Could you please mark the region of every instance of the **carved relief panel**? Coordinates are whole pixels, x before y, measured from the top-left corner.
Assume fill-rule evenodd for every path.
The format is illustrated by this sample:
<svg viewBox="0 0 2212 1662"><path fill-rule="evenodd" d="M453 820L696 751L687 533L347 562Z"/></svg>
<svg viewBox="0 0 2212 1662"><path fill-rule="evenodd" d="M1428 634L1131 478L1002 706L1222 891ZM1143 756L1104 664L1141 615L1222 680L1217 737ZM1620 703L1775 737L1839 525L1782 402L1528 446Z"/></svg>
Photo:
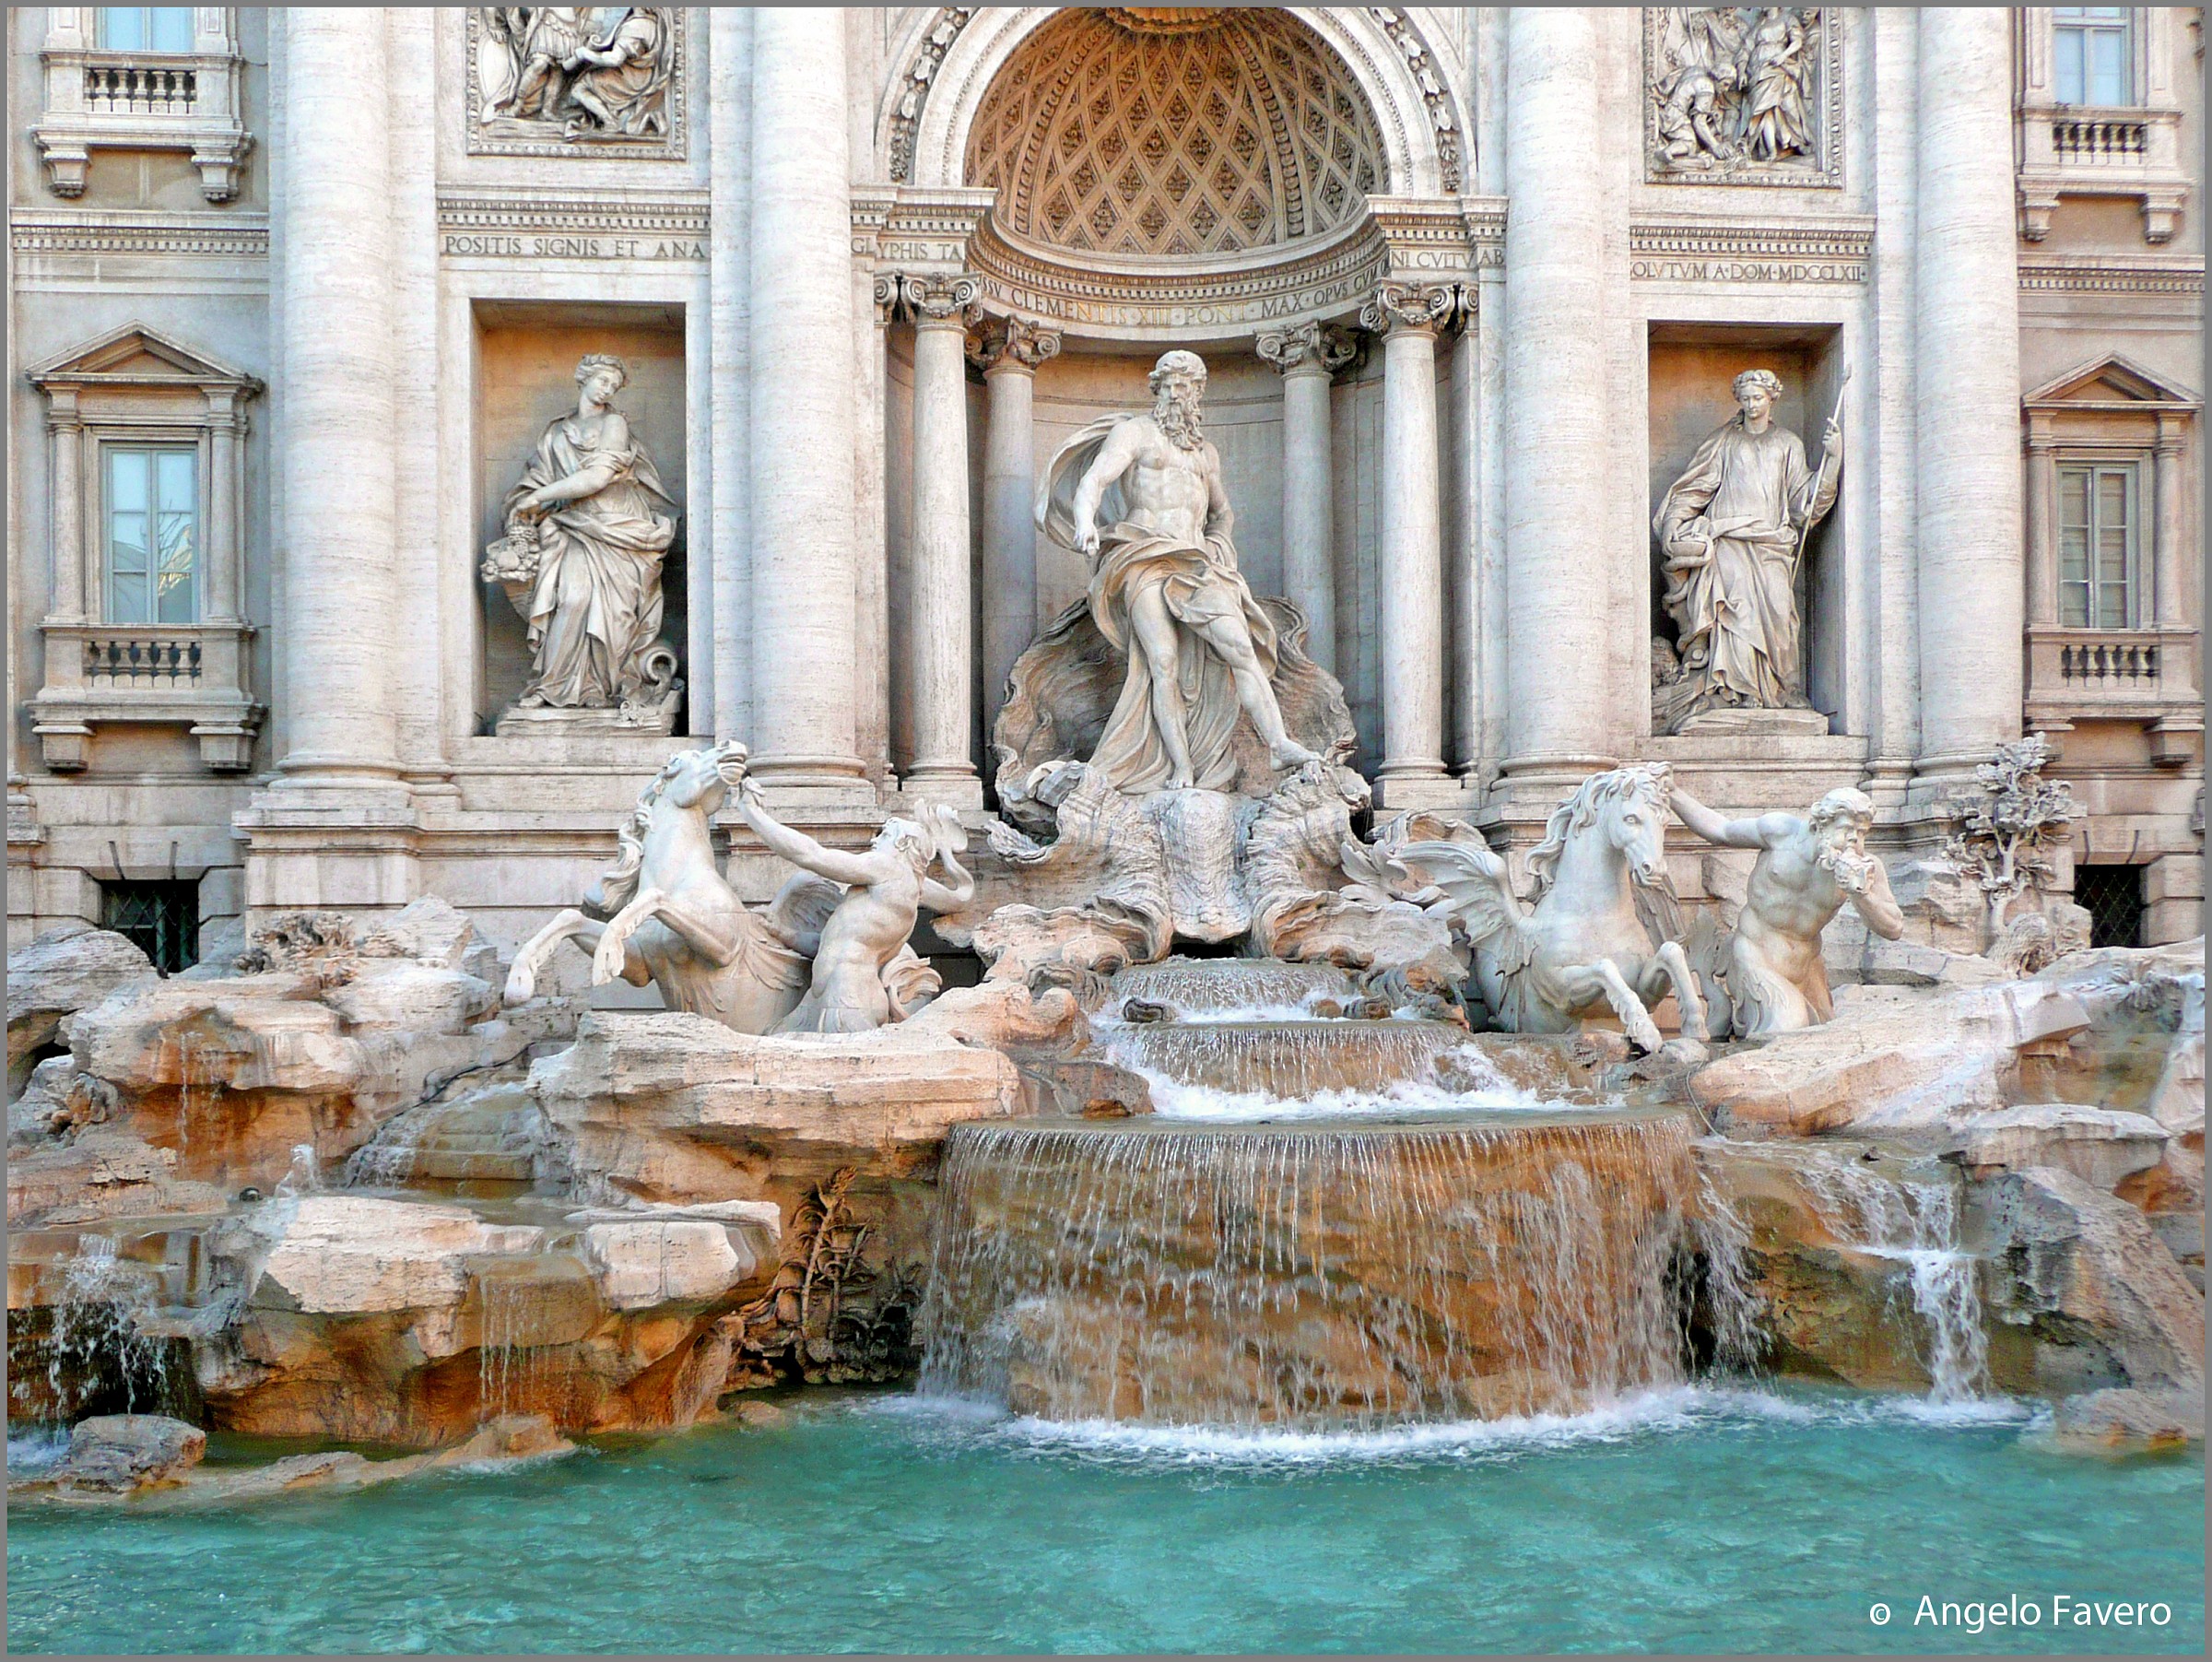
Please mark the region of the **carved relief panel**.
<svg viewBox="0 0 2212 1662"><path fill-rule="evenodd" d="M680 7L469 7L466 15L469 77L467 148L474 154L548 156L588 155L679 159L685 153L683 56L686 12Z"/></svg>
<svg viewBox="0 0 2212 1662"><path fill-rule="evenodd" d="M1646 7L1644 38L1646 177L1650 182L1836 187L1841 184L1841 22L1834 7Z"/></svg>

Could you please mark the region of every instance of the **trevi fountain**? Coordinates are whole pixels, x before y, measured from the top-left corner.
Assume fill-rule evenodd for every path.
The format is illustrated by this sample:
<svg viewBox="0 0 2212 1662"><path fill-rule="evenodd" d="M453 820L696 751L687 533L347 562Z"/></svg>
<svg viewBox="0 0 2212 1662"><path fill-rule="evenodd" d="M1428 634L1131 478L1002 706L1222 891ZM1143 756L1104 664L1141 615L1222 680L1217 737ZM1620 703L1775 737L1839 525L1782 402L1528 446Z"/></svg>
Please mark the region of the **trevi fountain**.
<svg viewBox="0 0 2212 1662"><path fill-rule="evenodd" d="M10 1641L18 1651L2194 1650L2203 1644L2205 945L2175 852L2125 945L2093 911L2100 719L2021 701L2018 354L1996 366L1996 468L1973 295L1926 296L1901 383L1874 327L1788 287L1649 331L1653 476L1625 519L1603 408L1620 378L1577 317L1602 313L1610 192L1691 193L1710 225L1750 223L1737 194L1857 187L1863 75L1918 112L1923 226L1973 222L1994 159L2003 285L2015 262L2008 30L2069 39L2062 13L1873 14L1783 7L1434 13L1222 7L876 12L520 8L269 13L251 39L281 70L284 197L270 208L249 139L207 116L182 177L210 204L241 187L281 226L283 502L253 509L233 412L263 388L147 331L32 374L71 482L99 475L46 619L46 677L10 765L8 1338ZM647 172L700 149L715 382L636 274L471 299L406 252L362 266L347 213L416 190L398 112L418 80L438 123L441 233L460 274L580 167ZM140 917L53 902L78 789L172 717L192 766L258 775L226 829L242 884L182 956ZM190 46L203 89L249 59L241 21L147 10L11 23L25 74L126 74ZM250 678L241 512L274 514L288 583L275 714ZM140 705L104 615L166 625L172 589L194 607L186 713ZM89 202L130 146L79 95L39 129L41 192ZM477 423L411 374L410 294L477 336ZM2193 656L2161 447L2143 612ZM1918 488L1917 602L1867 593L1893 480ZM1582 178L1560 134L1613 100L1631 102L1620 179ZM409 678L453 640L481 651L452 735ZM873 359L874 456L827 348L857 313ZM2113 723L2201 782L2201 735L2161 704ZM2118 359L2176 445L2198 407ZM147 450L174 394L212 437ZM362 375L428 444L365 429ZM1280 421L1253 440L1253 369L1279 377ZM724 185L752 204L724 292ZM435 452L498 430L465 484ZM205 457L189 515L159 457ZM122 554L126 485L159 547ZM882 114L884 188L854 125Z"/></svg>

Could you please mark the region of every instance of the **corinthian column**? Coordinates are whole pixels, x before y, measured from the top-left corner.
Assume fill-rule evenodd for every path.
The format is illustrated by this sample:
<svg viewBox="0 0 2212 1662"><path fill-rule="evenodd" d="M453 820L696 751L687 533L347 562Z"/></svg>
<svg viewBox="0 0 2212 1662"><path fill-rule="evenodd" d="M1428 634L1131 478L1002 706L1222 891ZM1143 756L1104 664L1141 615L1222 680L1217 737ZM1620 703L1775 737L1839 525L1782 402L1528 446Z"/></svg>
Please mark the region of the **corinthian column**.
<svg viewBox="0 0 2212 1662"><path fill-rule="evenodd" d="M1458 291L1452 286L1384 283L1361 313L1361 325L1384 337L1384 371L1380 595L1384 756L1378 770L1376 804L1386 808L1430 807L1457 796L1442 760L1442 581L1435 350L1438 335L1458 311Z"/></svg>
<svg viewBox="0 0 2212 1662"><path fill-rule="evenodd" d="M1309 624L1307 653L1321 666L1335 674L1335 661L1331 389L1334 373L1352 360L1357 348L1346 332L1310 322L1296 328L1261 336L1256 344L1258 353L1282 374L1284 388L1283 543L1285 588L1288 597L1305 612Z"/></svg>
<svg viewBox="0 0 2212 1662"><path fill-rule="evenodd" d="M837 796L867 795L855 745L853 327L845 13L838 8L772 6L753 11L752 222L748 251L751 326L749 472L753 771L771 785Z"/></svg>
<svg viewBox="0 0 2212 1662"><path fill-rule="evenodd" d="M290 784L315 786L376 783L396 777L396 737L388 666L396 654L395 345L386 11L380 7L299 7L279 14L286 35L286 104L292 113L284 159L286 206L279 280L283 292L285 619L289 748L279 765Z"/></svg>
<svg viewBox="0 0 2212 1662"><path fill-rule="evenodd" d="M1506 775L1540 800L1587 772L1608 766L1606 698L1610 628L1631 626L1617 601L1593 589L1593 560L1606 546L1605 482L1609 463L1602 283L1605 267L1603 182L1590 100L1601 34L1594 8L1516 6L1508 11L1504 176L1508 201L1505 257L1504 396L1506 628L1510 686Z"/></svg>
<svg viewBox="0 0 2212 1662"><path fill-rule="evenodd" d="M981 289L974 277L908 277L900 280L900 301L914 324L912 580L904 628L915 754L902 782L911 794L963 807L982 807L981 781L971 755L973 616L971 562L970 479L964 353L968 310Z"/></svg>
<svg viewBox="0 0 2212 1662"><path fill-rule="evenodd" d="M2011 139L2010 13L1999 7L1924 9L1918 16L1917 104L1920 122L1914 270L1918 596L1922 739L1916 772L1940 783L1965 773L1997 743L2020 735L2023 693L2022 487L2018 454L2019 398L2016 206Z"/></svg>
<svg viewBox="0 0 2212 1662"><path fill-rule="evenodd" d="M983 372L988 394L984 474L982 607L986 739L994 730L1012 666L1036 636L1039 626L1033 505L1034 495L1033 380L1037 365L1059 352L1063 339L1058 332L1018 317L988 318L969 340L970 357Z"/></svg>

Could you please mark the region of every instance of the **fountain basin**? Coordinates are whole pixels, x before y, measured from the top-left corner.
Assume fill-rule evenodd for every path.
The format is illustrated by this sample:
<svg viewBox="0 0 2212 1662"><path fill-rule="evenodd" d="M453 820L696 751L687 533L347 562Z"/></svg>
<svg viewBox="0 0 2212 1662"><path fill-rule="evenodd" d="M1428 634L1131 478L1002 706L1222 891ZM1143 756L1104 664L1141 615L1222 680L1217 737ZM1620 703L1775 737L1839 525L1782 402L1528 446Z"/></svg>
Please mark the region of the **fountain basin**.
<svg viewBox="0 0 2212 1662"><path fill-rule="evenodd" d="M1690 1120L1679 1111L1614 1109L1395 1115L1287 1125L1041 1121L956 1126L947 1141L924 1334L924 1391L981 1397L1051 1420L1334 1429L1567 1410L1684 1377L1686 1317L1677 1269L1695 1246L1682 1197L1694 1192Z"/></svg>

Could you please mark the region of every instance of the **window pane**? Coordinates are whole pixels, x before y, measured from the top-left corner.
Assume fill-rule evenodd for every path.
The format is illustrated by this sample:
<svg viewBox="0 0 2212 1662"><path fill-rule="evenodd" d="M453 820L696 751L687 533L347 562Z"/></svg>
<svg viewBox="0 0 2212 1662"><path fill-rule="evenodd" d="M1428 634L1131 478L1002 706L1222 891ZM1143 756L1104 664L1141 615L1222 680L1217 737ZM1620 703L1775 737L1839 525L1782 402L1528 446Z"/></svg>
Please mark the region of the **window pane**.
<svg viewBox="0 0 2212 1662"><path fill-rule="evenodd" d="M99 29L99 44L114 50L135 51L147 49L147 9L136 7L100 7Z"/></svg>
<svg viewBox="0 0 2212 1662"><path fill-rule="evenodd" d="M2054 30L2054 97L2062 104L2079 104L2084 102L2085 70L2083 31L2076 28L2062 28Z"/></svg>
<svg viewBox="0 0 2212 1662"><path fill-rule="evenodd" d="M148 576L149 506L149 455L143 452L110 450L107 454L105 615L110 622L150 621Z"/></svg>
<svg viewBox="0 0 2212 1662"><path fill-rule="evenodd" d="M196 452L184 451L156 452L159 546L158 619L163 622L193 622L197 619L196 575L197 536Z"/></svg>
<svg viewBox="0 0 2212 1662"><path fill-rule="evenodd" d="M115 623L139 623L151 621L147 599L148 578L143 573L127 573L117 572L110 574L107 599L108 621Z"/></svg>
<svg viewBox="0 0 2212 1662"><path fill-rule="evenodd" d="M108 505L112 511L143 513L148 506L147 452L110 449L108 453L110 464Z"/></svg>
<svg viewBox="0 0 2212 1662"><path fill-rule="evenodd" d="M2125 52L2126 39L2124 29L2100 29L2090 39L2093 72L2089 89L2091 102L2106 106L2121 106L2132 102Z"/></svg>
<svg viewBox="0 0 2212 1662"><path fill-rule="evenodd" d="M150 13L151 50L168 53L190 53L194 44L193 7L152 7Z"/></svg>

